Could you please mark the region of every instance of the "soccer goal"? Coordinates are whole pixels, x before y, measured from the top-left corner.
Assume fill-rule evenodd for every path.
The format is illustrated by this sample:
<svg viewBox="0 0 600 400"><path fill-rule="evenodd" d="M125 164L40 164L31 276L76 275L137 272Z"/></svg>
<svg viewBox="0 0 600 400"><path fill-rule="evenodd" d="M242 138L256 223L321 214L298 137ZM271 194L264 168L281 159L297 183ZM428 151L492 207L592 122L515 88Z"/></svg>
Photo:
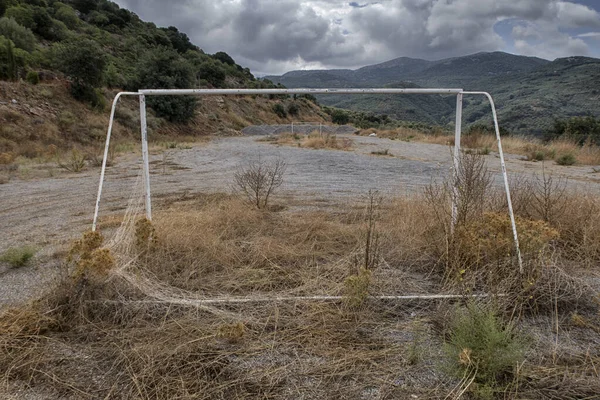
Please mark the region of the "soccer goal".
<svg viewBox="0 0 600 400"><path fill-rule="evenodd" d="M290 124L291 132L292 136L297 133L305 133L303 128L307 128L311 131L318 131L320 136L322 136L323 128L323 124L321 123L301 121L294 121Z"/></svg>
<svg viewBox="0 0 600 400"><path fill-rule="evenodd" d="M502 147L496 108L492 97L488 92L472 91L465 91L461 89L389 88L370 88L368 89L149 89L136 92L121 92L116 95L113 101L108 129L93 221L92 230L96 230L111 136L116 108L119 100L123 96L135 96L139 97L144 190L146 218L152 220L152 213L147 128L146 96L169 96L252 95L294 95L340 94L355 95L359 94L416 95L456 95L455 142L453 154L454 175L458 171L461 145L463 97L467 95L476 95L485 96L489 101L492 113L504 186L513 235L520 271L523 272L523 268L514 213L511 198L508 179ZM452 198L452 226L456 224L457 212L457 190L455 186Z"/></svg>

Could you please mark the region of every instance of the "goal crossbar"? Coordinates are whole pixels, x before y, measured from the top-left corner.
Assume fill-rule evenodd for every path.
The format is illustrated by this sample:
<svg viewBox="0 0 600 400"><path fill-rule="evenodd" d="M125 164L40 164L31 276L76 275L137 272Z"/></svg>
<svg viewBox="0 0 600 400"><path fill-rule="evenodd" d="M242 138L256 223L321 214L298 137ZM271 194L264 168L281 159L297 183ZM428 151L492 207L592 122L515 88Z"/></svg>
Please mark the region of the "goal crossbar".
<svg viewBox="0 0 600 400"><path fill-rule="evenodd" d="M482 95L488 99L492 113L504 185L507 201L515 248L521 274L523 270L523 266L511 197L508 178L502 146L496 108L492 97L489 93L480 91L467 91L455 88L353 88L283 89L146 89L135 92L119 92L115 97L112 104L101 172L92 227L92 231L96 230L108 155L116 108L119 100L123 96L138 96L140 103L140 117L142 148L146 218L152 220L150 181L146 110L146 96L186 96L231 95L289 95L346 94L350 95L381 94L401 95L406 94L421 94L456 95L455 143L453 157L454 175L456 179L459 166L462 125L463 95ZM457 207L458 189L454 184L452 200L452 228L456 225L458 211Z"/></svg>

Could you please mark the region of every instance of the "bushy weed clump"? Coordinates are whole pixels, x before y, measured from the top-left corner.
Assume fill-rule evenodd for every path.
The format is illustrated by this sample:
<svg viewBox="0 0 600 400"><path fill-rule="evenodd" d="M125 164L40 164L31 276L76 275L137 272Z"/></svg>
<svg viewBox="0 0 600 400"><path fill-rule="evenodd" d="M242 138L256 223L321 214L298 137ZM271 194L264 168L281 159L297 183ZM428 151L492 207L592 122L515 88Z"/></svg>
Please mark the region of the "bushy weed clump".
<svg viewBox="0 0 600 400"><path fill-rule="evenodd" d="M492 307L469 303L465 309L456 310L452 317L444 349L447 370L453 375L460 378L464 389L469 390L478 397L493 399L495 391L503 391L504 387L511 381L518 364L524 360L524 352L526 348L526 341L518 332L513 324L504 322Z"/></svg>
<svg viewBox="0 0 600 400"><path fill-rule="evenodd" d="M575 155L571 153L567 153L562 155L556 159L556 163L563 166L570 166L575 164L577 160L576 159Z"/></svg>
<svg viewBox="0 0 600 400"><path fill-rule="evenodd" d="M0 256L0 261L8 263L11 267L15 268L19 268L28 265L35 255L36 251L35 247L29 246L23 246L19 247L14 247L7 250Z"/></svg>
<svg viewBox="0 0 600 400"><path fill-rule="evenodd" d="M90 231L85 233L81 239L75 241L68 254L67 263L74 268L72 272L73 278L77 280L82 279L90 279L101 280L105 278L111 270L115 269L116 263L109 249L101 247L104 241L103 235L96 231Z"/></svg>

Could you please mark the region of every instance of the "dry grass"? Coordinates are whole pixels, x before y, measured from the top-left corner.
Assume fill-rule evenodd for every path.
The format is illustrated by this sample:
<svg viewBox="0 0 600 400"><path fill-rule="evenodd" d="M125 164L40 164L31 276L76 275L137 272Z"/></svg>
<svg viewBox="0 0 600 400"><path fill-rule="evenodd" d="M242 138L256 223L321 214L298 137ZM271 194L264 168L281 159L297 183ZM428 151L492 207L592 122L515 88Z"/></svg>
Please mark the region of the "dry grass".
<svg viewBox="0 0 600 400"><path fill-rule="evenodd" d="M88 156L91 166L97 166L101 163L100 156L108 124L109 110L100 113L71 98L66 82L57 82L32 86L14 82L0 82L0 98L15 99L17 103L0 104L0 166L28 163L46 164L59 158L64 165L74 148ZM240 129L251 124L269 124L287 122L273 114L272 105L281 100L271 100L263 97L239 96L208 97L200 103L195 118L188 125L170 124L158 118L149 109L148 120L150 144L177 143L178 148L189 147L191 143L206 142L212 135L229 136L241 135ZM118 144L111 152L116 156L123 152L127 153L139 148L139 105L135 98L121 98L117 111L112 138L113 143ZM299 108L298 118L307 121L326 122L319 107L309 101L297 101ZM0 170L0 181L8 181L12 177ZM117 91L105 92L107 102L111 101Z"/></svg>
<svg viewBox="0 0 600 400"><path fill-rule="evenodd" d="M278 136L274 143L281 145L286 145L297 146L302 148L339 150L348 151L353 149L353 141L349 138L341 137L331 134L320 134L317 130L307 135L302 135L285 133Z"/></svg>
<svg viewBox="0 0 600 400"><path fill-rule="evenodd" d="M502 137L502 146L505 153L517 154L525 156L531 161L558 160L562 157L570 155L575 157L576 163L584 165L600 165L600 147L589 143L580 146L576 142L565 139L560 139L548 142L544 142L534 137L512 136ZM408 128L399 128L392 130L384 130L370 129L361 131L360 135L367 136L374 133L379 137L395 140L410 141L448 145L454 145L454 136L441 131L433 134L425 133L421 131ZM495 136L485 132L477 131L462 135L461 142L463 148L490 151L498 151L497 142Z"/></svg>
<svg viewBox="0 0 600 400"><path fill-rule="evenodd" d="M532 273L517 281L527 286L515 287L515 275L505 273L514 267L510 239L500 194L488 193L483 209L468 207L460 229L475 235L456 233L464 242L461 250L481 280L457 279L455 265L448 262L452 241L449 231L448 198L444 187L438 188L439 196L423 195L379 201L372 194L340 210L326 212L297 209L275 212L253 208L235 195L203 195L165 204L152 223L142 220L134 225L134 263L122 271L121 256L102 248L101 237L89 234L71 251L72 274L49 295L25 307L5 311L0 318L0 380L4 388L35 388L58 398L259 398L281 399L294 398L445 398L459 383L438 373L443 336L438 335L434 303L401 303L373 300L366 295L398 295L442 292L447 288L468 293L479 290L512 290L508 301L496 298L502 309L519 316L518 327L535 325L532 318L566 318L577 308L578 317L561 328L588 352L584 361L582 354L566 348L555 361L536 350L526 358L526 368L519 367L514 381L505 388L508 398L542 399L552 392L574 398L597 389L598 374L599 350L590 348L600 316L578 266L597 268L600 219L593 218L596 198L566 195L547 181L520 185L522 192L537 193L544 187L546 196L519 196L519 228L524 240L523 251ZM344 302L272 302L213 305L201 305L193 299L290 296L342 295ZM536 337L535 350L555 345L555 336ZM578 359L572 370L565 364L569 353ZM538 231L554 233L541 239ZM589 238L585 246L576 236Z"/></svg>

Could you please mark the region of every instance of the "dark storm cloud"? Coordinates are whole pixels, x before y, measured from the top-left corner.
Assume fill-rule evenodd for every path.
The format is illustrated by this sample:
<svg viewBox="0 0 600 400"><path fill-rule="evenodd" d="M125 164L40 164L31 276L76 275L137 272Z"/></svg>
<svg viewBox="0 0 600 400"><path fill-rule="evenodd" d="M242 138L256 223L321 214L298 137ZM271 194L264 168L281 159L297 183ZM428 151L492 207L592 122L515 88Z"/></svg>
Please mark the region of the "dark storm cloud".
<svg viewBox="0 0 600 400"><path fill-rule="evenodd" d="M554 0L383 0L376 2L345 2L333 0L177 0L117 0L118 4L133 10L146 20L153 21L161 26L174 25L189 35L193 41L207 52L226 51L240 63L259 73L276 73L304 67L354 67L378 62L400 56L434 59L483 51L502 50L508 48L523 54L552 58L559 56L592 53L589 46L600 27L600 17L594 9L573 2ZM501 37L494 29L499 21L510 21L513 25L512 32ZM589 34L582 33L581 29L589 29ZM570 30L579 30L572 34L566 33Z"/></svg>

